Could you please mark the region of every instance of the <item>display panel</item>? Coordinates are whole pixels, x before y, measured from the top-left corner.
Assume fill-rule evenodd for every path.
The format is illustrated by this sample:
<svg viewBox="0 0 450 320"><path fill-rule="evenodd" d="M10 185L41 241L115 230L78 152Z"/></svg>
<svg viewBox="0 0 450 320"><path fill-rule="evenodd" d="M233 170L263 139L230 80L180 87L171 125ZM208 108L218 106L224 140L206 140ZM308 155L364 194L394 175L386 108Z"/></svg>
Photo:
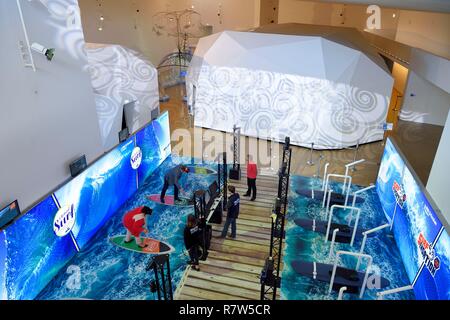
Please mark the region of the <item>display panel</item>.
<svg viewBox="0 0 450 320"><path fill-rule="evenodd" d="M131 138L103 157L70 182L55 192L58 208L69 208L73 206L73 213L75 216L75 222L71 231L71 236L77 249L82 249L103 224L137 189L136 176L136 171L133 167L133 162L132 154L135 147L133 138Z"/></svg>
<svg viewBox="0 0 450 320"><path fill-rule="evenodd" d="M53 225L54 217L58 210L56 204L51 196L49 196L10 226L3 231L0 251L4 251L3 256L2 271L3 285L1 291L4 299L33 299L57 273L76 253L75 248L70 237L57 237L53 230Z"/></svg>
<svg viewBox="0 0 450 320"><path fill-rule="evenodd" d="M422 238L418 239L421 249L421 254L425 259L423 267L414 285L415 294L417 299L424 300L450 300L450 259L449 255L450 251L450 238L445 229L442 229L442 233L435 244L430 244Z"/></svg>
<svg viewBox="0 0 450 320"><path fill-rule="evenodd" d="M17 201L14 201L6 207L0 210L0 229L6 226L7 225L17 217L20 215L20 211L19 206Z"/></svg>
<svg viewBox="0 0 450 320"><path fill-rule="evenodd" d="M158 118L152 121L152 125L143 129L136 134L136 145L140 147L142 151L142 162L138 171L138 176L139 186L143 184L144 182L154 171L171 153L170 137L169 116L167 111Z"/></svg>
<svg viewBox="0 0 450 320"><path fill-rule="evenodd" d="M431 252L439 234L444 230L443 225L438 216L436 207L432 203L427 192L403 158L403 156L392 141L388 138L377 181L377 191L385 214L391 223L394 236L410 281L413 286L417 297L439 296L435 293L438 287L442 292L450 289L450 282L444 277L432 278L438 282L433 284L423 269L427 269ZM443 251L446 260L450 255L450 251Z"/></svg>
<svg viewBox="0 0 450 320"><path fill-rule="evenodd" d="M156 119L157 125L150 124L140 131L141 139L133 136L99 159L78 176L47 197L0 234L0 299L33 299L70 260L84 247L111 216L137 191L140 180L144 181L166 158L169 154L162 151L158 141L170 140L170 131L168 127L168 113L162 120Z"/></svg>

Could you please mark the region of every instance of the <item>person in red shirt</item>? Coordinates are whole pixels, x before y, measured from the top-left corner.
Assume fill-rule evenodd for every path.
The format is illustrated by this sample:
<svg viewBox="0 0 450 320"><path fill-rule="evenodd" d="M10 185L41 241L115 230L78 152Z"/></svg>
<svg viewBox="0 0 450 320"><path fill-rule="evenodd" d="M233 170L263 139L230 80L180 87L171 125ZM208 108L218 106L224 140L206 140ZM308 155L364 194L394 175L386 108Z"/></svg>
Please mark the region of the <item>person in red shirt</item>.
<svg viewBox="0 0 450 320"><path fill-rule="evenodd" d="M152 215L152 209L146 206L142 206L132 210L126 213L123 218L123 224L127 231L126 237L124 242L129 243L132 241L130 236L134 236L137 245L142 248L147 247L142 242L140 235L143 231L146 235L148 233L146 217Z"/></svg>
<svg viewBox="0 0 450 320"><path fill-rule="evenodd" d="M252 162L252 158L251 155L247 155L246 159L247 169L247 179L248 189L246 193L243 195L247 197L251 195L251 201L255 201L257 192L256 185L257 171L258 171L256 163Z"/></svg>

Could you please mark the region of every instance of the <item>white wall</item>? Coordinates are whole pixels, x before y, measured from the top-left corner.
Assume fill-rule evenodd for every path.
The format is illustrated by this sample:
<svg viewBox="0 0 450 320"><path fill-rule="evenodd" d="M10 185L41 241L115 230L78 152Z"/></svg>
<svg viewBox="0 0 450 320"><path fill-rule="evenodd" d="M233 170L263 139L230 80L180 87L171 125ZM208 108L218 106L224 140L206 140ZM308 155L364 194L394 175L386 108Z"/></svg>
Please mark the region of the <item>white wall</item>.
<svg viewBox="0 0 450 320"><path fill-rule="evenodd" d="M450 113L447 118L446 123L435 158L427 184L427 189L439 208L446 218L448 223L450 223L450 201L449 192L450 172L449 168L450 160Z"/></svg>
<svg viewBox="0 0 450 320"><path fill-rule="evenodd" d="M279 0L279 23L287 23L291 22L313 24L337 26L352 27L362 30L366 29L366 23L369 16L366 12L367 6L361 5L331 3L327 3L312 1L286 0ZM381 12L381 30L366 30L391 39L395 39L399 9L383 8ZM392 18L395 12L397 18Z"/></svg>
<svg viewBox="0 0 450 320"><path fill-rule="evenodd" d="M435 54L446 58L450 58L450 14L433 12L415 11L381 7L381 30L365 30L367 31L405 44L414 47L420 48ZM290 0L279 0L279 23L295 22L302 23L328 25L338 25L352 27L362 30L366 29L366 21L369 16L366 12L368 5L348 4L343 4L314 1Z"/></svg>
<svg viewBox="0 0 450 320"><path fill-rule="evenodd" d="M259 26L260 0L142 0L128 1L106 0L101 1L102 6L98 7L98 2L90 0L80 0L83 25L86 41L96 43L118 44L139 51L148 57L156 67L165 55L177 48L175 37L157 36L152 30L154 22L154 16L157 12L190 9L192 5L202 16L202 23L213 26L213 33L225 30L244 30ZM101 23L103 30L98 32L101 14L106 19ZM192 39L191 44L195 44L198 40Z"/></svg>
<svg viewBox="0 0 450 320"><path fill-rule="evenodd" d="M18 41L24 39L19 17L16 1L0 1L0 37L1 41L0 62L0 118L2 123L0 127L0 207L17 198L23 210L64 181L69 176L68 163L85 153L89 162L102 153L102 148L93 94L89 74L84 69L86 65L86 58L82 50L84 42L77 14L66 16L66 10L51 13L40 1L21 1L29 34L31 40L56 49L56 54L52 62L47 61L42 55L34 54L37 71L24 67L18 49ZM57 0L52 2L55 8L68 3L77 8L76 0Z"/></svg>
<svg viewBox="0 0 450 320"><path fill-rule="evenodd" d="M410 71L409 74L407 87L405 92L403 105L400 116L401 120L444 126L450 107L450 95L444 91L418 75L414 71Z"/></svg>
<svg viewBox="0 0 450 320"><path fill-rule="evenodd" d="M417 47L443 57L450 59L450 14L412 11L402 10L399 17L398 27L395 40L413 47Z"/></svg>

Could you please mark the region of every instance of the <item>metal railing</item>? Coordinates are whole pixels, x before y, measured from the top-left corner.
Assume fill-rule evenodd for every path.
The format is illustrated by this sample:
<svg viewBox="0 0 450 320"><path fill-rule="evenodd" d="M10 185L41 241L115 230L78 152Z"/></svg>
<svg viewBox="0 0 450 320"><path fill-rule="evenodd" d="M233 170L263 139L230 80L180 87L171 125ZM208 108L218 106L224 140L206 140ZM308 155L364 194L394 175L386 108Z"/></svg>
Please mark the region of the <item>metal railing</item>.
<svg viewBox="0 0 450 320"><path fill-rule="evenodd" d="M367 239L368 235L375 232L379 231L383 229L391 227L390 226L390 224L385 224L380 226L366 231L361 234L363 234L363 238L360 249L359 253L361 254L364 252L365 246ZM360 258L358 258L358 260L356 268L358 269L360 265Z"/></svg>
<svg viewBox="0 0 450 320"><path fill-rule="evenodd" d="M325 197L325 192L327 192L329 183L329 178L331 177L340 178L344 178L344 184L342 192L342 194L346 194L346 198L345 203L347 204L348 199L351 186L352 182L352 177L348 175L332 174L328 174L326 177L325 186L323 192L324 190L324 196L322 204L322 207L326 206L325 205L326 200ZM349 184L346 191L346 188L345 190L347 178L349 180Z"/></svg>
<svg viewBox="0 0 450 320"><path fill-rule="evenodd" d="M380 292L377 293L377 300L383 300L383 297L386 295L397 293L405 291L412 290L413 288L414 287L410 285L402 287L391 289Z"/></svg>
<svg viewBox="0 0 450 320"><path fill-rule="evenodd" d="M337 208L340 208L346 210L352 210L357 211L357 214L353 228L352 236L351 239L350 246L353 246L354 240L355 238L358 225L361 211L361 209L356 207L337 205L332 205L331 208L328 220L326 233L325 238L326 243L328 240L330 228L334 210Z"/></svg>
<svg viewBox="0 0 450 320"><path fill-rule="evenodd" d="M346 255L356 257L360 257L365 258L369 261L367 265L363 282L361 288L359 297L362 298L364 294L367 283L370 267L371 269L373 259L370 255L351 252L345 251L337 251L336 256L331 277L330 282L328 293L329 294L331 294L331 290L332 291L335 278L337 269L337 265L339 261L340 256Z"/></svg>

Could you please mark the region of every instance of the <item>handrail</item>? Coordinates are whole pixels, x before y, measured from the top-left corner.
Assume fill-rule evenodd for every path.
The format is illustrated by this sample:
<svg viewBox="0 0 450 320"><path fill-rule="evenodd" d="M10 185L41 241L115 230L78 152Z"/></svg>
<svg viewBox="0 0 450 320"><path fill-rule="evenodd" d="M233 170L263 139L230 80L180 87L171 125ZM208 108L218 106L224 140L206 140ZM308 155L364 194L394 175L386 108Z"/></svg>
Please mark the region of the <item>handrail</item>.
<svg viewBox="0 0 450 320"><path fill-rule="evenodd" d="M365 188L358 190L353 193L352 207L355 207L356 205L356 199L358 194L365 192L376 187L373 184ZM349 217L348 224L350 227L350 223L352 218L352 211Z"/></svg>
<svg viewBox="0 0 450 320"><path fill-rule="evenodd" d="M343 293L348 289L346 288L348 287L344 286L340 288L338 298L337 300L342 300L343 298Z"/></svg>
<svg viewBox="0 0 450 320"><path fill-rule="evenodd" d="M344 182L345 182L343 187L342 194L346 193L346 198L346 202L347 202L351 185L352 183L352 177L348 175L332 174L328 174L326 177L326 179L325 186L323 190L324 192L324 196L322 204L322 207L326 206L325 205L325 192L328 190L329 180L330 177L343 178L344 178ZM349 179L349 186L346 192L345 188L347 179Z"/></svg>
<svg viewBox="0 0 450 320"><path fill-rule="evenodd" d="M333 230L332 240L331 241L329 253L328 257L328 261L331 261L333 251L336 237L337 233L338 231L339 233L339 228L337 228Z"/></svg>
<svg viewBox="0 0 450 320"><path fill-rule="evenodd" d="M333 205L331 208L328 220L326 233L325 237L325 241L327 242L331 225L331 221L333 216L334 209L336 208L340 208L346 210L348 209L353 211L353 210L357 211L357 215L354 226L353 227L352 237L351 239L350 246L353 246L354 240L355 238L360 216L361 210L360 208L347 206L337 205Z"/></svg>
<svg viewBox="0 0 450 320"><path fill-rule="evenodd" d="M326 219L328 218L330 206L331 196L332 192L333 194L333 189L329 189L328 194L324 192L324 198L327 194L328 200L327 198L326 213Z"/></svg>
<svg viewBox="0 0 450 320"><path fill-rule="evenodd" d="M366 161L365 159L361 159L350 163L346 165L345 166L345 174L347 177L348 173L350 167L354 167L356 165L360 163L362 163ZM346 181L344 181L344 187L343 187L344 189L346 185Z"/></svg>
<svg viewBox="0 0 450 320"><path fill-rule="evenodd" d="M324 167L324 174L323 176L322 191L326 190L325 189L325 180L328 172L328 168L330 164L331 163L327 162Z"/></svg>
<svg viewBox="0 0 450 320"><path fill-rule="evenodd" d="M391 289L380 292L377 293L377 300L382 300L385 295L401 292L414 289L412 285L408 285L403 287Z"/></svg>
<svg viewBox="0 0 450 320"><path fill-rule="evenodd" d="M385 224L369 230L368 230L362 233L363 234L363 238L361 246L359 253L362 254L365 248L366 241L369 234L379 231L386 228L390 227L390 224ZM358 269L360 265L360 258L358 258L356 269Z"/></svg>
<svg viewBox="0 0 450 320"><path fill-rule="evenodd" d="M361 288L359 297L362 298L363 294L364 294L370 269L372 264L373 259L370 255L351 252L345 251L338 251L336 254L335 262L334 262L332 274L330 281L329 289L328 293L330 294L332 290L336 274L337 266L339 259L340 255L347 255L356 257L360 257L368 259L369 262L366 268L366 270L363 282Z"/></svg>

